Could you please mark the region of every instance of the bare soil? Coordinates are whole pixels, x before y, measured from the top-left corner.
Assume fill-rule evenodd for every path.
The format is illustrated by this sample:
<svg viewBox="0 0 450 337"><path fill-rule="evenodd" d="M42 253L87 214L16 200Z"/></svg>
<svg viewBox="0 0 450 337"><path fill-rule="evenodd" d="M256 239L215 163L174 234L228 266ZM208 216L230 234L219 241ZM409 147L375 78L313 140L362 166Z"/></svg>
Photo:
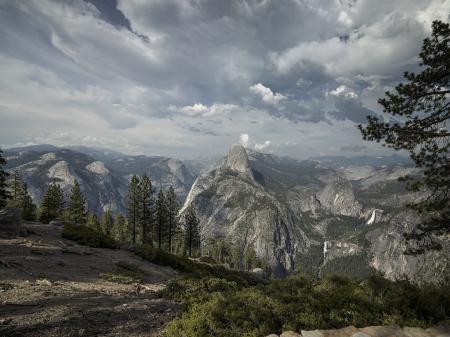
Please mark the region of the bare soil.
<svg viewBox="0 0 450 337"><path fill-rule="evenodd" d="M38 223L28 223L24 225L31 233L24 237L7 238L0 236L0 336L42 337L59 336L160 336L163 328L181 309L180 305L159 297L156 292L163 289L169 280L177 276L177 272L169 268L154 265L127 251L85 247L61 238L62 228ZM118 261L125 261L136 265L145 272L141 284L121 284L107 281L99 276L103 273L111 273Z"/></svg>

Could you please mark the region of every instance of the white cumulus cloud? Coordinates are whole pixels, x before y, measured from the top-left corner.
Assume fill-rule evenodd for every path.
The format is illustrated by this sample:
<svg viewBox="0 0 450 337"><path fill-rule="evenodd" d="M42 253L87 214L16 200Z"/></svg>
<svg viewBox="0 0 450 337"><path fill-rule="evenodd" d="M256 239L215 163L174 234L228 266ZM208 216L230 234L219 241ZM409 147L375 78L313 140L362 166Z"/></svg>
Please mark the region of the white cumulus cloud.
<svg viewBox="0 0 450 337"><path fill-rule="evenodd" d="M275 105L276 105L287 97L279 93L275 93L269 88L260 83L258 83L253 85L249 88L252 93L259 95L264 102L268 104Z"/></svg>

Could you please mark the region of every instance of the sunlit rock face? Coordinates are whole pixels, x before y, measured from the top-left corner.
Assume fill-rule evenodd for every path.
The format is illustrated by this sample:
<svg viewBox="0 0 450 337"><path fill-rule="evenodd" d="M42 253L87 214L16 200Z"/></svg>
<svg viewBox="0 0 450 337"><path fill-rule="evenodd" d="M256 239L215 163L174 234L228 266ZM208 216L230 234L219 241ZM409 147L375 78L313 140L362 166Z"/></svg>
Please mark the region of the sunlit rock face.
<svg viewBox="0 0 450 337"><path fill-rule="evenodd" d="M239 173L246 175L251 178L253 178L253 176L250 168L248 156L246 151L243 145L235 144L230 147L224 166L224 167Z"/></svg>

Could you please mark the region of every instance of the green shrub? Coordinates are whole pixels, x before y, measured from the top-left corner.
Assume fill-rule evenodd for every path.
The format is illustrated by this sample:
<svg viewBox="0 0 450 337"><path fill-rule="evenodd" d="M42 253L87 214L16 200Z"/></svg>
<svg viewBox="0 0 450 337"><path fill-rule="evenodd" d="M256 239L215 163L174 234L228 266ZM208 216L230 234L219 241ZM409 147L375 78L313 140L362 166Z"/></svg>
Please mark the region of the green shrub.
<svg viewBox="0 0 450 337"><path fill-rule="evenodd" d="M112 282L120 283L125 284L129 284L142 282L142 279L144 275L144 271L137 266L133 264L129 263L125 261L119 261L116 265L114 269L111 273L100 274L100 277Z"/></svg>
<svg viewBox="0 0 450 337"><path fill-rule="evenodd" d="M270 333L280 333L285 330L305 330L339 328L351 325L358 326L393 324L425 327L436 324L448 324L450 315L450 286L440 287L429 285L420 288L405 281L392 282L376 275L363 282L343 276L330 275L320 279L312 277L294 276L254 286L244 286L231 282L214 278L192 279L186 278L174 281L165 291L165 295L174 299L186 301L186 310L183 315L169 324L164 332L167 337L182 336L218 336L222 337L247 336L264 336Z"/></svg>
<svg viewBox="0 0 450 337"><path fill-rule="evenodd" d="M104 248L117 249L121 246L113 239L107 236L103 233L93 228L83 225L65 224L62 234L62 237L76 242L81 245L84 245L96 248Z"/></svg>

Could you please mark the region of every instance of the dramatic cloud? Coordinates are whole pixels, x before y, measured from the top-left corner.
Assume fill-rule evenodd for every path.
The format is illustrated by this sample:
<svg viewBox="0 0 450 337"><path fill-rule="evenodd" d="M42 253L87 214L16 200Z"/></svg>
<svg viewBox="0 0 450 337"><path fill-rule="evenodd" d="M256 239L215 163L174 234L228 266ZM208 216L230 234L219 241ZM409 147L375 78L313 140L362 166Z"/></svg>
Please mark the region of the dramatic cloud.
<svg viewBox="0 0 450 337"><path fill-rule="evenodd" d="M433 19L449 20L450 0L282 0L236 0L224 1L202 0L113 0L109 1L93 0L0 0L0 145L5 146L35 143L76 144L110 147L132 153L161 154L174 156L221 155L238 139L252 149L302 157L324 154L352 154L351 147L362 143L356 124L365 122L367 116L381 113L376 99L399 82L405 70L416 70L421 41L429 32ZM367 144L366 153L376 155L388 151L375 144Z"/></svg>

